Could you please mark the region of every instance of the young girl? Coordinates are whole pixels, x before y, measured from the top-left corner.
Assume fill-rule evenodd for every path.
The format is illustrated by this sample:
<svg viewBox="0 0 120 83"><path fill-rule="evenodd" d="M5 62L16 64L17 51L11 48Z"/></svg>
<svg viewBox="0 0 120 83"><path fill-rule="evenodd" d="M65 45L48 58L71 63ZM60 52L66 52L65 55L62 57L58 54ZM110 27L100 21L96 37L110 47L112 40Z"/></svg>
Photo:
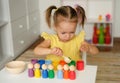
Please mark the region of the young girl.
<svg viewBox="0 0 120 83"><path fill-rule="evenodd" d="M85 51L92 54L97 54L99 52L97 48L93 45L90 44L85 41L84 40L85 33L83 29L78 35L75 35L77 24L84 26L85 18L86 18L84 9L82 7L78 6L77 5L75 9L69 6L62 6L58 8L55 6L50 6L46 11L46 21L49 27L51 28L51 27L55 30L56 34L49 34L44 32L40 35L44 38L44 41L37 46L34 50L34 53L37 55L47 55L46 58L47 59L54 61L58 61L63 59L63 55L71 58L71 59L76 61L81 59L80 54L80 52ZM53 11L54 9L54 13Z"/></svg>

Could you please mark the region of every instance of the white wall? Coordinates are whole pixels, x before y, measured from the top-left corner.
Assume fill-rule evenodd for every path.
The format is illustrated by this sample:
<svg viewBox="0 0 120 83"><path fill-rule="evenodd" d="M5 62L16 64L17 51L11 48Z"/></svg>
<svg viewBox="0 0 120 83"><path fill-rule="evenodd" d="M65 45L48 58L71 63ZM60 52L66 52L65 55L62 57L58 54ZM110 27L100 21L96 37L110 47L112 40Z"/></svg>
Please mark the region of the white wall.
<svg viewBox="0 0 120 83"><path fill-rule="evenodd" d="M114 33L114 37L119 37L120 39L120 0L115 0L115 17L114 26L116 27L113 27Z"/></svg>
<svg viewBox="0 0 120 83"><path fill-rule="evenodd" d="M51 32L53 31L49 29L46 23L45 18L45 11L49 6L54 5L58 7L60 6L60 0L40 0L40 20L41 18L40 25L40 32L44 32L43 31L47 32Z"/></svg>

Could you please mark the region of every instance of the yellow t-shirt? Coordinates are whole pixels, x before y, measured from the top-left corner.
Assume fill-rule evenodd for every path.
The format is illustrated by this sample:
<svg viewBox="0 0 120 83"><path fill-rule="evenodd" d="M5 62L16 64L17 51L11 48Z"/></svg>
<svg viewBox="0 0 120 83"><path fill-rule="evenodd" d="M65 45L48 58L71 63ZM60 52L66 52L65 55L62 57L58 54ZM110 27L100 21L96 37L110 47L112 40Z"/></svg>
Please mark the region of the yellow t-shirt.
<svg viewBox="0 0 120 83"><path fill-rule="evenodd" d="M49 34L44 32L40 35L46 40L50 40L51 41L51 45L50 48L59 47L61 49L62 49L64 56L70 57L71 59L76 61L81 59L80 54L80 46L82 41L83 43L85 34L84 30L83 30L71 40L67 42L63 42L59 41L59 39L57 35L55 34ZM54 55L47 55L46 58L47 59L54 61L58 61L64 59L60 56Z"/></svg>

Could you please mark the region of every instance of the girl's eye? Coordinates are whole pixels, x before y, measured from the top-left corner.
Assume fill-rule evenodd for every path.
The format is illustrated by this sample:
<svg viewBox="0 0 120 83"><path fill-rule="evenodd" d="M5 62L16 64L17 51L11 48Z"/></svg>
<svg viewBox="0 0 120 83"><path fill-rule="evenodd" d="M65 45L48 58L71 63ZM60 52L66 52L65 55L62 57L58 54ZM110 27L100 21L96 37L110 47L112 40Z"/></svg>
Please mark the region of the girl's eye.
<svg viewBox="0 0 120 83"><path fill-rule="evenodd" d="M65 32L60 33L63 34L65 34Z"/></svg>
<svg viewBox="0 0 120 83"><path fill-rule="evenodd" d="M71 32L73 34L76 32Z"/></svg>

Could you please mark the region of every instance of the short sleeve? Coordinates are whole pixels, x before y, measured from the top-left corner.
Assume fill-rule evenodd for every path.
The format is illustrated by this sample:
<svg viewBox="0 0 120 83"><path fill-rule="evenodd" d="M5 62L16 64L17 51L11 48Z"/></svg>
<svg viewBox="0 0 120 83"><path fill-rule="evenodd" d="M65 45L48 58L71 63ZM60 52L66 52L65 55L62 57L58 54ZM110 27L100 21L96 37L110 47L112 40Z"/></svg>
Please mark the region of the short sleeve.
<svg viewBox="0 0 120 83"><path fill-rule="evenodd" d="M51 37L48 33L44 32L41 34L41 38L42 37L45 39L51 39Z"/></svg>
<svg viewBox="0 0 120 83"><path fill-rule="evenodd" d="M79 44L84 41L85 37L85 31L83 30L78 34L76 40L77 38L77 43Z"/></svg>

